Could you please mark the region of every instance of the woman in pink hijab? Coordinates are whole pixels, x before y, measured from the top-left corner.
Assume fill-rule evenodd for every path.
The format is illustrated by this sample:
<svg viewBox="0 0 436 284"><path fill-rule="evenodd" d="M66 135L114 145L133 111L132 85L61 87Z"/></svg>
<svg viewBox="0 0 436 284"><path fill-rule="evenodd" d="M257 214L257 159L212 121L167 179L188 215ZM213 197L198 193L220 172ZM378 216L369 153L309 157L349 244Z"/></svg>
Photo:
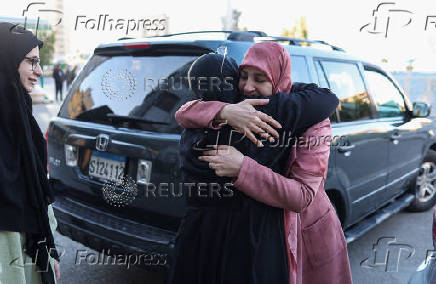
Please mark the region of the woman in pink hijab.
<svg viewBox="0 0 436 284"><path fill-rule="evenodd" d="M289 277L289 283L317 284L339 283L343 284L352 283L346 243L340 222L324 190L324 184L327 174L330 147L322 137L331 136L331 126L328 118L312 126L303 134L303 138L311 139L315 138L322 142L310 147L293 147L285 176L277 173L241 153L231 146L220 145L211 151L205 151L200 159L207 162L218 176L232 177L234 186L249 197L273 207L283 208L283 219ZM260 146L261 142L254 135L258 134L264 138L279 137L273 127L280 127L279 123L272 118L256 110L253 106L267 104L268 99L248 99L236 104L229 104L220 102L192 101L182 106L176 114L176 119L185 128L200 128L204 127L219 128L218 123L223 120L238 131L244 132L249 139ZM240 72L239 91L246 96L260 95L266 97L278 92L292 92L291 64L289 55L281 45L271 42L262 42L254 45L248 50L239 68Z"/></svg>

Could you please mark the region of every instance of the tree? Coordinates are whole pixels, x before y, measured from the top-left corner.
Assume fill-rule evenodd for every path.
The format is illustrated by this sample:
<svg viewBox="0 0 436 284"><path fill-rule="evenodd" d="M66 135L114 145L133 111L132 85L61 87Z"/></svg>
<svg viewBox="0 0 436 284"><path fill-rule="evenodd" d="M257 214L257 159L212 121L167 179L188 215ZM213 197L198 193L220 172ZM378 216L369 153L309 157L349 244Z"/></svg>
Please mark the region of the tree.
<svg viewBox="0 0 436 284"><path fill-rule="evenodd" d="M43 31L38 33L39 35L39 39L43 41L44 42L43 47L40 51L40 54L41 66L48 65L52 62L54 53L54 51L55 35L53 31Z"/></svg>
<svg viewBox="0 0 436 284"><path fill-rule="evenodd" d="M308 37L308 30L306 22L306 18L303 16L301 16L297 21L296 19L294 26L290 29L284 29L281 35L283 36L290 37L305 39L309 38Z"/></svg>

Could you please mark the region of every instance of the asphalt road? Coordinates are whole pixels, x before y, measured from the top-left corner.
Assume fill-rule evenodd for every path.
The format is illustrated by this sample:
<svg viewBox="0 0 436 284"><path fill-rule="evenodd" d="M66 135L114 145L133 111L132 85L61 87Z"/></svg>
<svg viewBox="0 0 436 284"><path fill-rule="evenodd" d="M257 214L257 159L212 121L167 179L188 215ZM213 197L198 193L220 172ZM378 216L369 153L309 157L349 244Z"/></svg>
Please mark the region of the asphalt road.
<svg viewBox="0 0 436 284"><path fill-rule="evenodd" d="M426 258L427 253L433 249L432 238L432 210L422 213L416 213L402 212L390 218L361 238L348 245L353 282L358 284L389 283L399 284L406 283L411 275ZM134 267L128 268L124 265L109 265L102 262L85 261L79 256L85 254L98 254L88 248L61 235L56 232L55 239L58 246L64 253L61 259L61 283L112 284L131 284L142 283L159 284L164 283L165 274L148 272ZM60 104L55 103L43 105L34 105L34 114L43 132L45 131L51 118L57 114ZM54 88L50 80L46 80L45 88L51 98Z"/></svg>

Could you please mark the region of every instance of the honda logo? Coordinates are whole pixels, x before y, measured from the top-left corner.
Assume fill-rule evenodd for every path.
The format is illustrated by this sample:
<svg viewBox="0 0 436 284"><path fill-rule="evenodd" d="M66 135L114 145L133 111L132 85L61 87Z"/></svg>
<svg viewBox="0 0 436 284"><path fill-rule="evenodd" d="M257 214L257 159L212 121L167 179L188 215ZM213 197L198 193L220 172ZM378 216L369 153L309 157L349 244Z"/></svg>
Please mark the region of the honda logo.
<svg viewBox="0 0 436 284"><path fill-rule="evenodd" d="M97 136L96 141L96 149L103 152L107 151L108 146L110 141L110 137L108 135L104 134L101 134Z"/></svg>

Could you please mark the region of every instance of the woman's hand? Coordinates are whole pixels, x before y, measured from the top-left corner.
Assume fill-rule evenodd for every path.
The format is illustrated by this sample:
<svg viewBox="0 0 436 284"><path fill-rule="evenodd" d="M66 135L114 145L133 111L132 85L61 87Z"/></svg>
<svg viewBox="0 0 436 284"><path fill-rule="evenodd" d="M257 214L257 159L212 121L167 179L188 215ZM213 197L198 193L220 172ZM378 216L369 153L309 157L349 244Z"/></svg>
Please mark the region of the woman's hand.
<svg viewBox="0 0 436 284"><path fill-rule="evenodd" d="M255 137L254 133L258 134L262 137L270 140L270 142L274 142L274 138L272 136L278 138L279 136L278 132L272 127L281 128L280 123L275 120L270 116L260 111L258 111L252 106L257 105L263 105L268 104L269 100L267 99L248 99L236 104L230 104L223 107L221 111L217 115L216 119L225 121L237 131L244 134L249 139L259 147L263 146L262 142Z"/></svg>
<svg viewBox="0 0 436 284"><path fill-rule="evenodd" d="M54 260L54 266L56 281L59 281L60 279L60 266L57 260Z"/></svg>
<svg viewBox="0 0 436 284"><path fill-rule="evenodd" d="M244 155L233 147L225 145L214 145L215 150L204 151L202 156L199 157L200 160L205 161L209 163L209 167L215 170L216 175L222 177L237 177L242 166Z"/></svg>

